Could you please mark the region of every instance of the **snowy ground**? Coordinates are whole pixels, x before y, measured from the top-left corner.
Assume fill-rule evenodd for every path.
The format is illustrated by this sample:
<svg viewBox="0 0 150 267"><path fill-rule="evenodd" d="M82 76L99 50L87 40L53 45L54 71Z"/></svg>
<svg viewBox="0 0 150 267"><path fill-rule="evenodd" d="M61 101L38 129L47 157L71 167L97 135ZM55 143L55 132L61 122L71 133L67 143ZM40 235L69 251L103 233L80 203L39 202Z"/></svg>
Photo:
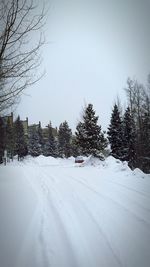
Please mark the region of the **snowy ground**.
<svg viewBox="0 0 150 267"><path fill-rule="evenodd" d="M19 163L15 161L6 166L0 166L0 267L117 267L121 266L126 267L150 267L150 175L145 175L139 170L131 171L126 164L123 164L110 157L103 163L87 160L84 166L75 165L73 158L66 160L47 158L41 156L35 159L29 157L23 162Z"/></svg>

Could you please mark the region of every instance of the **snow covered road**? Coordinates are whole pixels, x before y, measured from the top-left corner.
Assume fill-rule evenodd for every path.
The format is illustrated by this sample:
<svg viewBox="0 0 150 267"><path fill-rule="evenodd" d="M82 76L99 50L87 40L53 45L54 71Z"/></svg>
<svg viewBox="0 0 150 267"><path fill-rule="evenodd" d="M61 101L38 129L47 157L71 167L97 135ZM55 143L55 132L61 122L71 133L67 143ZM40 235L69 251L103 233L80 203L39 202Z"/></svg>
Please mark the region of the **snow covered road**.
<svg viewBox="0 0 150 267"><path fill-rule="evenodd" d="M110 157L104 163L92 165L90 163L82 167L75 166L73 159L64 160L40 157L35 159L29 158L22 163L15 162L6 167L2 166L0 169L0 181L1 215L3 218L0 225L0 245L2 253L0 251L0 266L5 267L105 267L150 267L150 175L145 175L141 172L137 170L133 172L125 165ZM12 247L11 243L16 244ZM13 219L15 221L12 226Z"/></svg>

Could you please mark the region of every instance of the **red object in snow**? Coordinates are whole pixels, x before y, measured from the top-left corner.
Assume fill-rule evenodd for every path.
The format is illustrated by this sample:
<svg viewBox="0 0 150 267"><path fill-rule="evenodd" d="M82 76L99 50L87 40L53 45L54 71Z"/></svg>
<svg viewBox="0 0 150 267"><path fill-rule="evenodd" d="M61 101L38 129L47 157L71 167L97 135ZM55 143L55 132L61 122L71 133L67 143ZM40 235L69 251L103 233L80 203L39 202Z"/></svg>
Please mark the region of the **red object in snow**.
<svg viewBox="0 0 150 267"><path fill-rule="evenodd" d="M84 161L83 157L81 156L79 156L75 158L75 163L83 163Z"/></svg>

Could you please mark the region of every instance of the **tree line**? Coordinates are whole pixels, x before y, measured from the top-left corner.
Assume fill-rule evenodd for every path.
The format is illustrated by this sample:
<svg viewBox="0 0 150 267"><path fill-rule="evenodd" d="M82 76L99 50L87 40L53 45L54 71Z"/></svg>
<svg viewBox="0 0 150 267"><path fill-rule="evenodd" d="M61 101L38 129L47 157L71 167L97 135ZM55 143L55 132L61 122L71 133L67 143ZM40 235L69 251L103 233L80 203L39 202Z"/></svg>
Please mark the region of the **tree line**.
<svg viewBox="0 0 150 267"><path fill-rule="evenodd" d="M11 124L9 118L6 123L1 116L0 118L0 157L1 163L4 154L4 150L7 150L8 155L12 160L15 155L18 155L18 160L25 157L26 155L37 156L42 155L47 156L67 158L71 156L83 155L87 156L92 155L96 157L103 158L103 150L107 145L107 141L101 129L101 127L98 123L98 116L96 116L92 104L89 104L84 110L82 119L77 125L75 134L73 135L67 121L62 122L59 127L56 137L53 132L53 128L51 122L49 124L47 130L47 138L44 137L42 128L40 123L36 126L37 125L30 126L28 132L28 136L25 135L22 123L19 116L13 124Z"/></svg>
<svg viewBox="0 0 150 267"><path fill-rule="evenodd" d="M150 174L150 76L149 74L147 85L145 86L134 79L128 78L127 82L127 86L125 89L127 97L128 106L123 115L121 105L115 104L112 111L111 120L108 130L108 137L111 147L111 155L123 161L126 160L132 169L139 168L145 172Z"/></svg>

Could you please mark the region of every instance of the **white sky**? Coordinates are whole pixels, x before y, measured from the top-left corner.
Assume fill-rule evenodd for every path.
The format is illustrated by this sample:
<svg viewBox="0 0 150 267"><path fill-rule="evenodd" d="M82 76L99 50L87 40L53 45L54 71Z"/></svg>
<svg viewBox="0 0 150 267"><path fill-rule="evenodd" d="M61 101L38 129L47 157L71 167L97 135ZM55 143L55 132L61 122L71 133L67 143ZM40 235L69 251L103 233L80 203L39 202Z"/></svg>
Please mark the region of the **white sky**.
<svg viewBox="0 0 150 267"><path fill-rule="evenodd" d="M149 50L150 46L150 0L141 0L109 0L74 1L68 0L52 0L47 23L45 29L45 35L47 43L42 49L43 59L43 63L42 67L46 70L46 75L35 85L26 91L29 96L23 95L22 100L15 113L20 115L22 119L29 118L29 123L36 123L40 120L45 127L51 119L53 126L57 126L66 119L74 131L82 109L85 103L92 103L99 118L99 122L105 130L109 123L112 106L118 94L125 104L125 94L123 89L126 85L127 76L134 77L145 83L147 75L150 71L150 54Z"/></svg>

